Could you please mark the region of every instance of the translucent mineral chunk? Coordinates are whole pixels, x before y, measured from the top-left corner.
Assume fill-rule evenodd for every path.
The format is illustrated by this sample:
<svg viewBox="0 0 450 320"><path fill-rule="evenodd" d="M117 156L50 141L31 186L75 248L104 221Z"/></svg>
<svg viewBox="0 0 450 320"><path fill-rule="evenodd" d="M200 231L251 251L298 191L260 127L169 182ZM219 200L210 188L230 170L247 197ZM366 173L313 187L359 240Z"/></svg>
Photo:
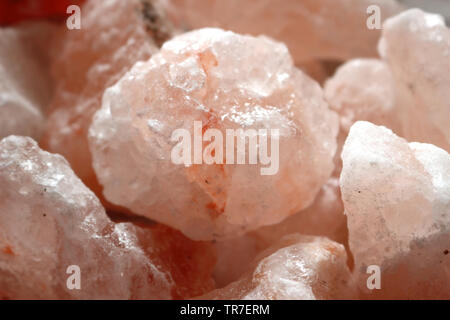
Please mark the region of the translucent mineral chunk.
<svg viewBox="0 0 450 320"><path fill-rule="evenodd" d="M76 176L62 157L42 151L31 138L11 136L0 141L0 298L15 299L163 299L186 297L205 293L213 288L211 272L214 259L209 245L193 243L178 232L162 226L144 230L129 223L114 224L107 216L98 199ZM70 279L72 266L79 267L79 290L70 286L77 284Z"/></svg>
<svg viewBox="0 0 450 320"><path fill-rule="evenodd" d="M198 239L222 238L241 234L245 231L276 223L310 205L333 169L332 157L335 151L338 126L336 114L329 110L319 85L294 67L286 46L263 37L244 36L218 29L201 29L177 37L165 43L160 52L144 63L138 63L116 84L105 91L101 108L94 117L89 136L95 171L104 189L104 195L111 202L125 207L138 214L146 216L180 230L191 238ZM223 137L222 143L212 149L211 154L221 154L211 164L193 159L190 152L184 152L192 162L173 162L173 149L181 143L173 140L173 133L182 128L190 137L198 136L213 128ZM259 161L249 165L249 139L245 139L245 150L235 145L227 148L227 132L231 130L263 130L257 149L261 153L266 148L272 155L268 165ZM247 161L232 164L225 158L228 151ZM200 141L200 148L211 146L204 141ZM275 169L265 176L264 170ZM273 148L275 139L279 149ZM278 136L271 133L278 129Z"/></svg>
<svg viewBox="0 0 450 320"><path fill-rule="evenodd" d="M287 235L295 233L300 233L306 235L325 236L332 240L342 244L346 244L348 236L343 206L341 199L338 179L332 178L322 187L313 204L306 209L289 217L280 223L270 226L263 227L248 233L243 236L228 240L215 243L217 254L217 262L214 272L214 277L218 286L221 287L231 282L236 280L248 269L249 265L259 253L278 242L282 238Z"/></svg>
<svg viewBox="0 0 450 320"><path fill-rule="evenodd" d="M355 59L349 61L338 68L334 76L326 81L324 89L326 99L332 109L338 113L340 117L341 128L346 136L353 123L359 120L363 120L371 122L378 125L383 125L393 130L395 125L390 123L395 119L395 90L393 77L389 68L383 61L376 59Z"/></svg>
<svg viewBox="0 0 450 320"><path fill-rule="evenodd" d="M411 141L427 142L450 151L450 127L449 123L450 111L450 29L446 27L443 18L438 15L426 13L418 9L411 9L387 20L384 25L383 35L379 47L380 54L391 68L395 81L397 103L400 109L398 114L402 122L403 137Z"/></svg>
<svg viewBox="0 0 450 320"><path fill-rule="evenodd" d="M396 101L396 96L394 80L391 72L387 64L380 60L376 59L353 59L339 67L333 77L329 78L326 82L324 86L325 97L331 108L338 113L340 121L340 131L338 137L338 148L335 157L335 169L333 176L339 177L342 166L340 155L346 138L350 128L355 121L362 120L369 121L378 125L383 125L393 130L398 134L402 133Z"/></svg>
<svg viewBox="0 0 450 320"><path fill-rule="evenodd" d="M199 298L202 299L296 299L306 300L317 299L339 299L350 298L352 294L352 282L346 262L346 253L343 246L328 239L320 237L302 236L298 234L293 234L282 239L277 244L261 254L247 273L238 280L221 289L215 290Z"/></svg>
<svg viewBox="0 0 450 320"><path fill-rule="evenodd" d="M51 36L54 27L45 23L33 23L15 28L0 28L0 139L12 134L25 135L38 139L43 131L44 123L42 112L49 102L51 91L51 84L46 64L46 59L39 47L49 41L43 38Z"/></svg>
<svg viewBox="0 0 450 320"><path fill-rule="evenodd" d="M291 52L296 63L317 59L326 59L345 60L356 57L371 57L376 56L376 46L381 32L377 29L368 29L367 20L371 27L373 19L383 20L400 11L400 7L395 0L272 0L268 1L214 0L170 0L171 10L174 21L180 28L191 29L206 27L218 27L233 31L257 36L263 34L285 43Z"/></svg>
<svg viewBox="0 0 450 320"><path fill-rule="evenodd" d="M448 252L450 241L450 155L445 151L430 144L410 143L394 134L386 127L378 127L368 122L356 122L351 129L342 153L343 167L340 182L344 205L348 221L350 247L355 260L355 272L364 295L371 297L406 299L413 298L450 298L450 266ZM381 271L381 289L369 291L366 282L368 278L367 266L377 265Z"/></svg>
<svg viewBox="0 0 450 320"><path fill-rule="evenodd" d="M55 45L58 53L52 66L52 71L56 84L56 92L51 104L51 111L42 142L43 147L47 150L61 154L68 160L76 173L90 188L98 192L98 188L92 168L92 162L87 141L87 132L93 115L101 105L101 97L105 88L115 83L137 61L148 59L157 48L170 34L171 30L169 24L164 20L163 13L160 8L160 1L154 0L144 1L136 0L124 1L120 0L104 1L90 0L81 8L82 14L82 28L78 30L69 30L64 26L65 32L60 42Z"/></svg>

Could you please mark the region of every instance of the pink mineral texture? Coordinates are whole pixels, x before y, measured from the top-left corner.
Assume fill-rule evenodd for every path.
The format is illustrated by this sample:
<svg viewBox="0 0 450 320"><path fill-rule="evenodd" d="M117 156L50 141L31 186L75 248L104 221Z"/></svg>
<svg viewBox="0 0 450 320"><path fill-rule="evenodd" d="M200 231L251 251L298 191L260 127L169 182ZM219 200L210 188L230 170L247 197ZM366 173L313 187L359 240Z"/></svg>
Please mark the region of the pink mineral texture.
<svg viewBox="0 0 450 320"><path fill-rule="evenodd" d="M382 37L379 44L379 49L382 59L354 59L341 66L333 77L325 82L325 96L331 108L339 113L341 125L338 146L342 145L349 128L356 120L366 120L379 125L384 125L408 140L431 143L450 151L450 128L449 124L450 104L449 90L450 82L450 63L448 57L450 46L450 31L440 16L423 12L417 9L411 9L389 19L385 22Z"/></svg>
<svg viewBox="0 0 450 320"><path fill-rule="evenodd" d="M387 20L384 25L383 35L379 45L380 54L389 66L395 79L396 97L399 110L397 116L402 120L402 136L411 141L427 142L450 151L450 127L449 123L450 105L450 61L449 57L450 47L450 29L446 27L443 18L438 15L426 13L418 9L411 9Z"/></svg>
<svg viewBox="0 0 450 320"><path fill-rule="evenodd" d="M352 59L339 67L333 77L329 78L325 83L324 87L325 97L330 106L330 108L338 113L340 121L340 131L338 137L338 149L335 158L336 165L334 175L338 177L342 166L340 156L344 142L353 123L359 120L363 120L371 122L378 125L383 125L393 130L399 134L403 133L397 113L398 109L396 102L396 94L393 76L387 64L378 59Z"/></svg>
<svg viewBox="0 0 450 320"><path fill-rule="evenodd" d="M13 28L0 28L0 139L12 134L27 135L37 139L41 136L44 126L44 120L43 113L49 102L51 93L51 83L47 67L48 60L41 47L54 32L54 26L46 23L33 23Z"/></svg>
<svg viewBox="0 0 450 320"><path fill-rule="evenodd" d="M298 234L293 234L283 238L273 246L262 253L253 263L247 272L238 280L221 289L215 290L199 298L206 299L287 299L299 299L303 300L322 299L340 299L351 298L353 294L353 283L346 262L346 253L343 246L326 238L320 237L303 236Z"/></svg>
<svg viewBox="0 0 450 320"><path fill-rule="evenodd" d="M353 59L339 67L333 77L327 80L324 87L325 96L331 108L339 114L340 118L340 126L346 136L354 122L361 120L368 121L378 125L383 125L391 128L396 126L390 123L395 115L395 95L394 80L391 72L389 68L383 61L376 59Z"/></svg>
<svg viewBox="0 0 450 320"><path fill-rule="evenodd" d="M159 1L121 0L104 1L90 0L82 8L82 28L78 30L67 30L66 26L61 27L62 38L54 44L57 53L52 68L52 74L57 84L50 108L50 113L44 137L41 143L46 150L62 154L70 163L77 175L92 189L101 195L92 167L91 158L87 141L87 133L93 114L101 107L101 97L105 88L113 84L137 61L148 59L157 48L169 35L171 31L169 24L165 22Z"/></svg>
<svg viewBox="0 0 450 320"><path fill-rule="evenodd" d="M289 217L280 223L270 226L262 227L243 236L228 240L215 243L218 261L215 268L214 275L217 285L221 287L239 278L249 266L249 265L258 254L275 244L286 235L296 233L300 233L306 235L325 236L330 239L346 245L348 236L346 227L347 223L340 195L339 182L337 178L331 178L321 189L314 202L311 206Z"/></svg>
<svg viewBox="0 0 450 320"><path fill-rule="evenodd" d="M147 230L128 223L115 224L107 216L98 199L75 175L64 158L41 150L31 138L10 136L0 141L0 290L2 299L164 299L188 297L205 293L213 288L211 273L214 258L210 245L192 242L176 231L164 226L155 226ZM81 273L81 290L69 290L67 284L68 277L67 268L73 265L79 266Z"/></svg>
<svg viewBox="0 0 450 320"><path fill-rule="evenodd" d="M319 85L295 67L286 47L263 36L259 37L245 36L208 27L181 35L165 43L159 52L146 62L139 62L113 86L106 90L102 102L102 107L95 115L89 133L90 148L93 155L94 168L108 201L180 230L189 237L197 240L218 239L236 236L258 227L277 223L311 204L317 194L332 172L338 126L337 114L329 110ZM270 166L261 164L227 164L226 161L188 165L173 163L171 155L177 143L172 137L175 130L184 129L193 137L199 134L194 125L196 121L203 125L202 132L213 128L226 138L226 130L278 130L279 153L271 154L277 163L277 170L267 176L261 173ZM245 157L244 152L237 150L237 142L228 150L223 142L222 156L230 151ZM250 142L246 139L246 151Z"/></svg>
<svg viewBox="0 0 450 320"><path fill-rule="evenodd" d="M430 144L410 143L392 133L389 129L366 122L361 121L354 124L345 143L342 155L343 167L340 182L345 211L348 218L349 238L350 248L354 256L355 264L355 274L363 298L374 298L405 299L418 298L423 299L450 298L450 266L448 253L450 242L450 155L445 151ZM372 265L379 266L381 273L381 289L368 290L367 283L368 276L367 267Z"/></svg>
<svg viewBox="0 0 450 320"><path fill-rule="evenodd" d="M291 52L296 63L320 59L329 60L345 60L355 57L376 57L376 47L381 31L376 29L370 30L367 26L367 20L371 17L367 12L368 6L377 5L380 9L380 19L383 20L399 12L400 7L395 0L272 0L268 1L216 0L169 0L170 8L175 24L184 29L192 29L206 27L218 27L233 31L257 36L263 34L285 43Z"/></svg>

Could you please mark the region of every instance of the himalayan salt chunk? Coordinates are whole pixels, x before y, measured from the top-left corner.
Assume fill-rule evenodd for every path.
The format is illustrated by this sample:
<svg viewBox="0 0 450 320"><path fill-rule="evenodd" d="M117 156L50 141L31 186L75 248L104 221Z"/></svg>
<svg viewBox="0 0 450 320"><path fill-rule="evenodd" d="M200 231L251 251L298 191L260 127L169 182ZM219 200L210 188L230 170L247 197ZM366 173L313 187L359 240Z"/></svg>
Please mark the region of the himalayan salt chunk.
<svg viewBox="0 0 450 320"><path fill-rule="evenodd" d="M247 273L238 280L221 289L215 290L199 298L202 299L239 299L276 300L288 299L292 300L339 299L351 298L353 285L346 262L346 253L343 246L326 238L306 236L294 234L285 237L277 244L261 254L255 261Z"/></svg>
<svg viewBox="0 0 450 320"><path fill-rule="evenodd" d="M42 112L49 102L51 91L51 82L46 66L46 60L40 47L41 43L47 43L43 38L50 35L54 30L54 26L46 23L33 23L15 28L0 28L0 138L15 134L29 136L38 139L43 131L44 123ZM43 41L33 40L37 38Z"/></svg>
<svg viewBox="0 0 450 320"><path fill-rule="evenodd" d="M212 244L207 242L196 242L188 239L180 232L169 227L159 224L149 227L138 227L130 223L122 223L132 229L132 233L137 235L139 246L143 250L152 263L158 266L169 274L172 280L171 293L172 299L184 299L200 295L209 292L215 288L215 283L212 276L213 269L216 261L216 255Z"/></svg>
<svg viewBox="0 0 450 320"><path fill-rule="evenodd" d="M9 78L4 67L0 61L0 138L8 136L12 134L16 134L33 137L33 138L38 139L42 132L44 125L44 119L40 110L31 102L21 94L21 90L14 81Z"/></svg>
<svg viewBox="0 0 450 320"><path fill-rule="evenodd" d="M383 125L394 130L394 124L390 124L395 116L395 92L393 78L390 69L383 61L376 59L355 59L349 61L338 68L334 76L326 81L324 89L326 99L332 109L338 113L340 117L340 127L347 135L352 124L359 120L368 121L378 125Z"/></svg>
<svg viewBox="0 0 450 320"><path fill-rule="evenodd" d="M180 230L190 238L203 240L236 236L265 225L274 224L310 205L332 172L338 121L336 114L328 109L319 85L294 67L286 46L264 37L244 36L211 28L190 32L166 42L159 53L146 62L137 64L116 84L105 91L101 108L96 114L90 129L89 138L95 169L106 199L113 203L127 208L137 214L145 216ZM173 149L181 143L173 140L173 132L183 129L192 137L202 135L203 131L214 129L223 137L223 144L212 149L223 157L211 164L173 164ZM266 166L259 161L255 164L232 164L224 158L227 152L246 158L246 150L250 150L248 138L245 142L245 149L225 146L226 130L244 130L262 130L270 137L272 130L278 130L279 136L272 136L261 142L259 148L272 149L272 160ZM270 170L276 167L271 174L263 175L264 170ZM276 139L278 151L272 148ZM203 126L196 129L196 122ZM209 146L205 141L200 147Z"/></svg>
<svg viewBox="0 0 450 320"><path fill-rule="evenodd" d="M207 27L218 27L240 33L256 35L264 34L285 43L291 52L296 63L319 59L345 60L356 57L371 57L376 56L376 47L381 32L376 29L368 29L367 21L373 13L367 14L369 6L378 5L381 21L400 11L400 7L395 0L272 0L268 1L214 0L171 0L169 10L176 25L184 29L193 29Z"/></svg>
<svg viewBox="0 0 450 320"><path fill-rule="evenodd" d="M264 250L277 243L280 239L289 234L298 233L306 235L324 236L341 244L346 244L348 235L346 225L346 218L343 212L343 205L340 197L339 180L331 177L321 189L314 202L311 206L289 217L279 224L263 227L248 233L243 236L215 243L217 254L217 262L214 272L214 277L219 288L222 287L239 278L246 270L255 257Z"/></svg>
<svg viewBox="0 0 450 320"><path fill-rule="evenodd" d="M402 133L400 122L397 115L398 109L396 106L396 96L393 77L387 64L380 60L376 59L355 59L349 61L338 68L333 77L327 80L324 87L325 97L330 106L330 108L338 113L340 120L340 131L338 137L338 148L335 157L335 171L332 176L339 177L342 168L342 164L340 156L346 138L353 123L359 120L363 120L388 127L398 134Z"/></svg>
<svg viewBox="0 0 450 320"><path fill-rule="evenodd" d="M450 266L448 252L450 241L450 155L445 151L430 144L410 143L394 134L389 129L361 121L354 124L345 143L342 155L343 167L340 182L345 211L348 218L349 242L355 261L355 271L363 296L371 298L418 299L450 298ZM367 266L377 265L381 271L381 289L367 291Z"/></svg>
<svg viewBox="0 0 450 320"><path fill-rule="evenodd" d="M159 0L150 0L146 1L134 0L126 1L118 0L104 1L90 0L81 8L82 14L82 28L78 30L68 30L64 25L64 34L61 40L55 44L57 55L52 66L52 71L56 84L55 94L50 107L51 111L43 139L41 143L46 150L61 154L67 159L76 173L91 189L98 190L87 141L87 132L92 120L93 115L101 105L101 99L104 89L115 83L137 61L146 60L157 50L157 46L170 36L171 29L164 17Z"/></svg>
<svg viewBox="0 0 450 320"><path fill-rule="evenodd" d="M450 113L450 29L446 27L443 18L438 15L426 13L418 9L411 9L389 19L385 23L382 38L379 45L379 52L389 66L395 79L396 97L399 108L399 117L402 121L402 136L411 141L431 143L450 152L450 127L449 123Z"/></svg>
<svg viewBox="0 0 450 320"><path fill-rule="evenodd" d="M160 226L145 230L128 223L114 224L107 216L98 199L75 175L64 158L41 150L31 138L11 136L0 141L0 288L1 298L16 299L165 299L187 297L204 293L213 288L210 275L205 276L211 263L207 253L212 251L202 243L198 245L187 239L176 231ZM68 277L67 268L73 265L79 266L81 273L81 290L69 290L67 284ZM190 256L181 256L181 252Z"/></svg>

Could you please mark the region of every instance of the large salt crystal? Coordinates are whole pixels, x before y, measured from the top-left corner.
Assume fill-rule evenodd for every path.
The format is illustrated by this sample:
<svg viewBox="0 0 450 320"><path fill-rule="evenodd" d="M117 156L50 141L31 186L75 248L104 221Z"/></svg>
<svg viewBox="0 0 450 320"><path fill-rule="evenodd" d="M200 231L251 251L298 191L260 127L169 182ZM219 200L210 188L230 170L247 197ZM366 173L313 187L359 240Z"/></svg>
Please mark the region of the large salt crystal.
<svg viewBox="0 0 450 320"><path fill-rule="evenodd" d="M445 151L430 144L410 143L392 133L389 129L361 121L354 124L345 143L342 155L343 167L340 182L345 211L348 218L349 238L350 248L355 258L355 272L364 297L405 299L414 298L450 298L450 264L448 252L450 243L450 155ZM377 265L381 271L381 289L369 291L366 286L367 274L367 266Z"/></svg>
<svg viewBox="0 0 450 320"><path fill-rule="evenodd" d="M333 175L339 177L342 166L340 155L349 130L353 123L359 120L363 120L371 122L378 125L383 125L393 130L398 134L402 133L400 122L397 115L398 109L396 102L396 97L395 86L393 76L387 64L380 60L376 59L353 59L339 67L333 77L328 79L324 86L325 97L330 106L330 108L338 113L340 120L340 129L338 137L338 147L335 158L335 171Z"/></svg>
<svg viewBox="0 0 450 320"><path fill-rule="evenodd" d="M327 182L321 189L314 202L311 206L287 218L279 224L263 227L239 237L215 243L217 254L217 262L214 272L214 278L218 287L222 287L237 279L244 273L256 256L269 247L276 244L280 239L289 234L298 233L305 235L323 236L342 244L346 244L348 236L343 206L340 195L339 182L337 178L331 178Z"/></svg>
<svg viewBox="0 0 450 320"><path fill-rule="evenodd" d="M193 243L178 232L163 226L156 226L150 229L143 229L128 223L114 224L107 216L98 199L74 174L66 161L61 156L43 152L31 138L11 136L0 141L0 298L19 299L27 298L52 299L166 299L187 297L205 293L213 288L211 272L214 259L209 245ZM81 273L81 290L69 290L67 284L69 276L65 271L72 265L79 266Z"/></svg>
<svg viewBox="0 0 450 320"><path fill-rule="evenodd" d="M349 61L338 68L334 76L326 81L324 89L326 99L332 109L338 113L340 117L340 126L346 136L353 123L359 120L368 121L378 125L384 125L394 130L395 124L392 123L395 117L395 93L393 77L389 68L383 61L376 59L355 59Z"/></svg>
<svg viewBox="0 0 450 320"><path fill-rule="evenodd" d="M170 11L176 24L181 28L188 29L207 27L218 27L241 33L248 33L256 36L262 34L270 36L279 41L286 43L296 63L320 59L345 60L356 57L371 57L376 56L376 46L381 32L376 29L369 29L366 20L375 18L373 8L377 7L377 12L381 21L399 12L400 7L395 0L273 0L268 1L214 0L170 0Z"/></svg>
<svg viewBox="0 0 450 320"><path fill-rule="evenodd" d="M314 198L333 170L332 158L336 149L337 116L329 110L319 85L294 67L287 49L284 45L262 37L243 36L218 29L201 29L177 37L165 43L160 52L144 63L138 63L115 85L105 91L101 108L94 117L89 136L95 169L107 200L180 230L193 239L208 239L232 236L266 225L274 224L310 205ZM195 129L194 121L202 121L203 130L218 129L225 139L227 129L263 129L270 134L272 129L279 130L279 155L273 148L271 168L278 164L272 175L263 175L264 170L270 170L269 165L258 164L196 164L188 166L173 163L171 157L176 142L170 138L176 129L186 129L192 137L203 133ZM238 152L236 143L231 152ZM222 150L222 156L231 150Z"/></svg>
<svg viewBox="0 0 450 320"><path fill-rule="evenodd" d="M160 44L170 36L171 30L160 7L160 1L156 0L141 1L137 0L124 1L120 0L104 1L90 0L81 8L82 14L82 28L78 30L65 30L63 38L55 44L55 49L58 53L52 67L53 76L57 85L55 95L51 104L51 110L42 143L47 150L61 154L68 160L76 173L89 187L99 193L94 173L92 169L92 162L87 141L87 132L94 114L101 105L101 97L105 88L115 83L137 61L148 59L157 49Z"/></svg>
<svg viewBox="0 0 450 320"><path fill-rule="evenodd" d="M275 245L264 252L255 261L248 272L238 280L221 289L215 290L199 298L202 299L255 299L259 300L276 299L299 299L303 300L320 299L340 299L351 298L353 294L353 285L349 270L346 263L346 253L343 246L326 238L306 236L294 234L283 238Z"/></svg>
<svg viewBox="0 0 450 320"><path fill-rule="evenodd" d="M430 143L450 151L450 127L449 123L450 113L450 30L445 25L443 18L438 15L426 13L418 9L411 9L387 20L384 25L383 35L379 47L380 53L391 69L395 80L396 98L400 109L398 114L402 122L402 136L409 140Z"/></svg>
<svg viewBox="0 0 450 320"><path fill-rule="evenodd" d="M44 123L42 112L50 101L51 87L50 77L47 71L46 60L40 46L49 42L44 38L51 37L54 30L52 25L45 23L34 23L14 28L0 28L0 139L12 134L25 135L38 139L43 131Z"/></svg>

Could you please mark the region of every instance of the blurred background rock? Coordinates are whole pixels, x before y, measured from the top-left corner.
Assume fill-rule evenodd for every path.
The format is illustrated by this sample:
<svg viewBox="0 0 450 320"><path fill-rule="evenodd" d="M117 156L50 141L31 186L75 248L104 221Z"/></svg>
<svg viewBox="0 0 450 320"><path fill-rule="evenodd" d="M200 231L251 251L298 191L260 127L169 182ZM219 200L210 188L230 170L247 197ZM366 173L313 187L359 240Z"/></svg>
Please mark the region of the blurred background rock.
<svg viewBox="0 0 450 320"><path fill-rule="evenodd" d="M417 7L421 8L426 11L433 13L439 13L445 17L447 26L450 26L450 0L398 0L399 2L408 7Z"/></svg>

